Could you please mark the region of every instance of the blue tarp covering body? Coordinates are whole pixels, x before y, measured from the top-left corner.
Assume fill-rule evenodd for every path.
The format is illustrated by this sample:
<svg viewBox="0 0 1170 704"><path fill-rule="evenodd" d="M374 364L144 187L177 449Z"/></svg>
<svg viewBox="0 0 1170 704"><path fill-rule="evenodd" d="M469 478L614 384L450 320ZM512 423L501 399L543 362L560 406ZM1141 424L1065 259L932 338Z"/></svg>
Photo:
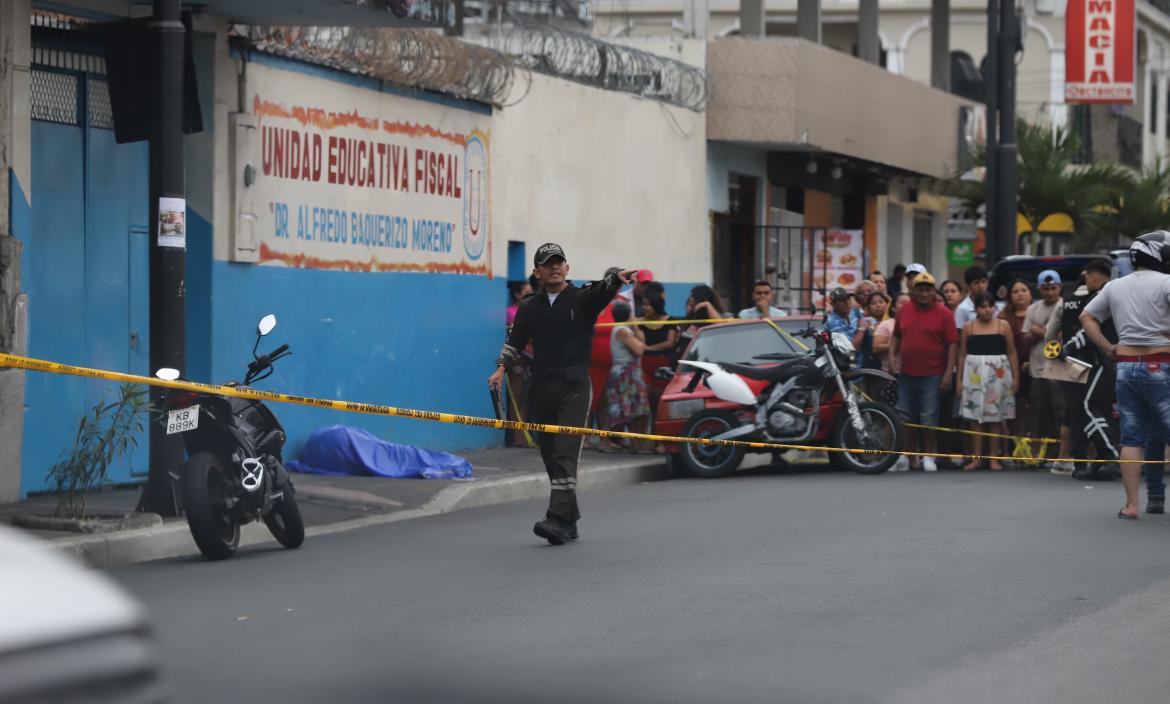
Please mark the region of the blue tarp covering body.
<svg viewBox="0 0 1170 704"><path fill-rule="evenodd" d="M470 477L473 469L467 459L449 453L430 451L406 445L401 445L381 440L363 429L340 425L319 428L312 433L305 446L301 460L288 462L287 469L296 472L332 476L377 476L397 478L453 479Z"/></svg>

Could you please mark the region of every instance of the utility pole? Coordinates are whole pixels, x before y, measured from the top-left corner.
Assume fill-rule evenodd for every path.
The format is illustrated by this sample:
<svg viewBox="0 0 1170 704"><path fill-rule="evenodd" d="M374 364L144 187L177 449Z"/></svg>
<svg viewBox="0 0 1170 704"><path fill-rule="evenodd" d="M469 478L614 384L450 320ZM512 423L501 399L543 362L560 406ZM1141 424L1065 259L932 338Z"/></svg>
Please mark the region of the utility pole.
<svg viewBox="0 0 1170 704"><path fill-rule="evenodd" d="M1000 124L997 152L998 184L996 237L1000 257L1016 254L1018 245L1017 221L1018 217L1018 150L1016 140L1016 69L1015 58L1020 42L1020 19L1016 12L1015 0L1000 0L1001 6L999 33L999 102Z"/></svg>
<svg viewBox="0 0 1170 704"><path fill-rule="evenodd" d="M180 0L154 0L152 21L147 34L155 58L149 90L150 100L149 154L150 242L150 372L165 367L174 368L185 374L185 304L184 300L186 215L183 149L185 28L181 21ZM186 454L179 435L167 436L163 423L149 423L149 476L138 509L172 517L178 514L170 474L179 470ZM151 386L150 399L153 406L163 413L168 394L165 389Z"/></svg>
<svg viewBox="0 0 1170 704"><path fill-rule="evenodd" d="M989 0L987 13L988 29L987 53L984 66L984 80L986 95L986 149L985 210L986 256L989 267L1004 257L1017 253L1018 175L1018 151L1016 141L1015 112L1016 72L1015 57L1020 41L1020 25L1014 0Z"/></svg>
<svg viewBox="0 0 1170 704"><path fill-rule="evenodd" d="M985 175L984 183L985 205L985 256L989 270L1001 257L997 229L999 225L997 217L998 178L998 84L1000 0L988 0L987 21L987 49L983 66L986 116Z"/></svg>

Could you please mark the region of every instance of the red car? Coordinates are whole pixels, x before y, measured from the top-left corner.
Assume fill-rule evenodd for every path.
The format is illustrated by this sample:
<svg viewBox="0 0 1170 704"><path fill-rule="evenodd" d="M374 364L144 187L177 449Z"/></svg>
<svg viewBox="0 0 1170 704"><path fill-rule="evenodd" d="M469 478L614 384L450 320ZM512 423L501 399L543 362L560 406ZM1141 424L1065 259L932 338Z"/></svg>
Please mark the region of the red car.
<svg viewBox="0 0 1170 704"><path fill-rule="evenodd" d="M752 360L756 355L790 353L795 356L807 353L796 339L785 332L794 334L810 327L820 327L824 318L820 316L803 315L763 320L742 320L712 325L699 329L683 354L683 359L701 361L758 364L758 359ZM706 408L737 408L736 404L717 399L712 391L703 384L690 391L686 391L695 372L679 365L678 370L668 382L655 414L654 433L662 435L681 436L684 425L691 416ZM679 450L678 444L667 444L672 463Z"/></svg>

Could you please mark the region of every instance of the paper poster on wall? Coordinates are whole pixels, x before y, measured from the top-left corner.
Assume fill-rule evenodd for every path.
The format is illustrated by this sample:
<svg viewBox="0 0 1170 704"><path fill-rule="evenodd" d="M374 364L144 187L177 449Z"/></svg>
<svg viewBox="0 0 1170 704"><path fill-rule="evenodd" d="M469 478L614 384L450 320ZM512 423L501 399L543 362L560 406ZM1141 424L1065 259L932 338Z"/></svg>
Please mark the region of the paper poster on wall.
<svg viewBox="0 0 1170 704"><path fill-rule="evenodd" d="M812 302L815 309L828 309L829 305L821 290L827 294L840 286L851 293L864 277L863 268L864 230L846 230L830 229L823 232L823 237L813 244L815 251L814 261Z"/></svg>
<svg viewBox="0 0 1170 704"><path fill-rule="evenodd" d="M490 112L396 95L252 63L247 80L249 109L256 117L256 183L251 187L260 265L372 272L421 272L490 275Z"/></svg>
<svg viewBox="0 0 1170 704"><path fill-rule="evenodd" d="M158 246L163 247L185 249L186 241L186 202L184 198L159 197L157 232L157 240Z"/></svg>

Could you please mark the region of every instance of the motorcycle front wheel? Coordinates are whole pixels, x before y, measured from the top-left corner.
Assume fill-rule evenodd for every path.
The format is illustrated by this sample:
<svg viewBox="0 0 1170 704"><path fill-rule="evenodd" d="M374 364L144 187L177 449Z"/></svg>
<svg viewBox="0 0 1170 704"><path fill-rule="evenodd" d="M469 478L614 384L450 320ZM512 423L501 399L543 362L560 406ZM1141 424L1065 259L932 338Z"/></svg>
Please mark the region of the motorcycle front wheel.
<svg viewBox="0 0 1170 704"><path fill-rule="evenodd" d="M224 464L214 455L208 452L200 452L192 455L182 470L182 483L184 507L192 536L201 553L210 560L221 560L231 558L238 548L240 536L240 526L227 507L232 484Z"/></svg>
<svg viewBox="0 0 1170 704"><path fill-rule="evenodd" d="M842 409L833 432L832 447L853 450L862 450L875 452L828 452L830 463L835 467L863 474L879 474L886 471L897 461L898 455L903 448L904 430L897 412L886 404L874 402L862 402L857 405L865 428L860 432L853 427L847 411Z"/></svg>
<svg viewBox="0 0 1170 704"><path fill-rule="evenodd" d="M682 443L679 455L683 466L690 475L701 478L716 478L725 476L735 471L741 463L745 454L745 448L741 446L707 445L695 443ZM703 438L710 438L724 433L741 425L740 421L730 412L718 410L704 410L694 415L687 421L682 433L682 437Z"/></svg>

